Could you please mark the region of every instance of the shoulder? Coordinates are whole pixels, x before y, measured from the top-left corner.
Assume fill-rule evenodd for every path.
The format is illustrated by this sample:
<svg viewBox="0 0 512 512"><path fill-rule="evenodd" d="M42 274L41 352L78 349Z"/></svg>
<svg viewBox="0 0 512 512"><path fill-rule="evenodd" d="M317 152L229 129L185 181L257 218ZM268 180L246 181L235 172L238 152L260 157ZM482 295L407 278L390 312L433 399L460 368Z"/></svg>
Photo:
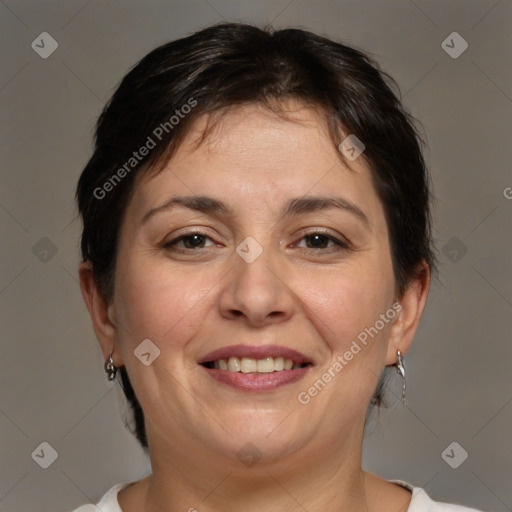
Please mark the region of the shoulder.
<svg viewBox="0 0 512 512"><path fill-rule="evenodd" d="M415 487L405 482L401 481L393 480L393 483L396 483L410 490L412 494L411 501L407 512L482 512L478 510L460 505L451 504L433 501L428 495L424 489L417 487Z"/></svg>
<svg viewBox="0 0 512 512"><path fill-rule="evenodd" d="M110 488L96 505L92 504L87 504L80 507L71 512L122 512L117 499L117 496L120 490L132 484L134 482L122 482L115 485Z"/></svg>
<svg viewBox="0 0 512 512"><path fill-rule="evenodd" d="M407 512L482 512L475 509L459 505L437 502L433 501L422 488L415 487L403 481L393 480L392 482L400 485L410 490L412 494L411 501ZM71 512L122 512L117 499L119 491L135 482L124 482L116 484L107 491L97 505L91 504L84 505Z"/></svg>

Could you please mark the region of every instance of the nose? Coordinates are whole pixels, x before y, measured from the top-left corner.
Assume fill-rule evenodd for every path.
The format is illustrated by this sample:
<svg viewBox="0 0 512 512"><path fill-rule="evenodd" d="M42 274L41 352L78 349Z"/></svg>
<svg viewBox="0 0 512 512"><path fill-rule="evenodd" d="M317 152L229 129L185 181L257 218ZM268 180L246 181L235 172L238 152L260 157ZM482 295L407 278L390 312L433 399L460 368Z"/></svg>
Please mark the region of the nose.
<svg viewBox="0 0 512 512"><path fill-rule="evenodd" d="M285 265L277 265L278 257L272 257L270 249L266 248L254 261L249 262L237 254L234 258L234 267L227 275L227 281L221 293L220 302L220 312L225 319L242 321L253 327L260 327L285 321L292 317L296 306L294 295L287 283Z"/></svg>

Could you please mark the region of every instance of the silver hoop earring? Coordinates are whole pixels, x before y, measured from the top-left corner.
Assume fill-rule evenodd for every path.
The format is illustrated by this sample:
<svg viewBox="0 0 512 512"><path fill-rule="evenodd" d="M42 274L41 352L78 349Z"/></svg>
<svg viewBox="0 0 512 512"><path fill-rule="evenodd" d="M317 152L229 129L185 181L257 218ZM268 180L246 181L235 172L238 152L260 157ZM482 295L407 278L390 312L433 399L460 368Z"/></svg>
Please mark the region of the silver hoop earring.
<svg viewBox="0 0 512 512"><path fill-rule="evenodd" d="M104 367L106 374L107 372L107 377L108 381L113 381L115 378L117 370L117 368L114 364L114 362L112 358L112 353L110 353L109 357L106 361Z"/></svg>
<svg viewBox="0 0 512 512"><path fill-rule="evenodd" d="M405 406L406 404L406 373L402 355L400 351L401 350L397 350L397 360L396 367L397 373L401 375L402 379L402 396L401 400L403 405Z"/></svg>

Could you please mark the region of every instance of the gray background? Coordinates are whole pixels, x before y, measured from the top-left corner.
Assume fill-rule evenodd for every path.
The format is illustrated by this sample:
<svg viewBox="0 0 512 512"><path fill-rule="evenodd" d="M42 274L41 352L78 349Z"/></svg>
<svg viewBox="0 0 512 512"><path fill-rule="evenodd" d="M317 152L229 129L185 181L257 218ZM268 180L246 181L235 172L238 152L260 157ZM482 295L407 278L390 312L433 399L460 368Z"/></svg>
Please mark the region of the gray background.
<svg viewBox="0 0 512 512"><path fill-rule="evenodd" d="M141 478L150 471L150 464L121 420L127 409L119 387L106 381L101 354L80 294L77 278L79 224L73 198L75 183L92 150L92 128L100 110L128 68L156 46L223 19L261 23L273 20L275 27L300 26L366 49L399 82L407 107L423 123L430 148L426 155L434 180L436 235L440 259L441 281L433 283L426 311L412 350L405 359L408 376L408 409L393 398L401 383L396 373L390 382L389 396L393 404L369 425L364 455L365 467L385 477L403 479L425 488L432 497L494 511L512 510L512 433L511 240L512 197L511 150L512 88L512 2L508 0L323 1L279 0L256 2L217 0L132 2L71 0L50 2L8 0L0 3L0 32L2 40L0 90L2 158L2 184L0 192L0 222L2 238L2 264L0 278L1 335L0 384L0 508L1 512L66 511L86 502L96 502L113 483ZM468 452L467 461L453 470L440 455L454 440ZM440 45L455 30L470 44L467 50L455 60ZM58 49L45 60L30 45L45 30L58 42ZM45 441L57 451L58 457L48 469L42 469L31 455ZM462 452L457 446L451 459L457 461Z"/></svg>

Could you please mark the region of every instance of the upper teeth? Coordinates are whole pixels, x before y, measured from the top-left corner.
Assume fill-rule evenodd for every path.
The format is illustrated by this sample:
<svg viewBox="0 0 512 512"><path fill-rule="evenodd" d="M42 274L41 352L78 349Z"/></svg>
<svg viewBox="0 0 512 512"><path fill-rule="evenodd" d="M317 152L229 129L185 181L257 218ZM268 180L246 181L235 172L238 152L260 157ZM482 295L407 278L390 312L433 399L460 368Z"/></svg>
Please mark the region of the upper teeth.
<svg viewBox="0 0 512 512"><path fill-rule="evenodd" d="M276 371L288 370L301 368L301 364L296 364L290 359L279 357L268 357L261 359L231 357L228 359L220 359L214 362L214 368L222 370L226 370L236 372L249 373L253 372L266 373L270 373Z"/></svg>

